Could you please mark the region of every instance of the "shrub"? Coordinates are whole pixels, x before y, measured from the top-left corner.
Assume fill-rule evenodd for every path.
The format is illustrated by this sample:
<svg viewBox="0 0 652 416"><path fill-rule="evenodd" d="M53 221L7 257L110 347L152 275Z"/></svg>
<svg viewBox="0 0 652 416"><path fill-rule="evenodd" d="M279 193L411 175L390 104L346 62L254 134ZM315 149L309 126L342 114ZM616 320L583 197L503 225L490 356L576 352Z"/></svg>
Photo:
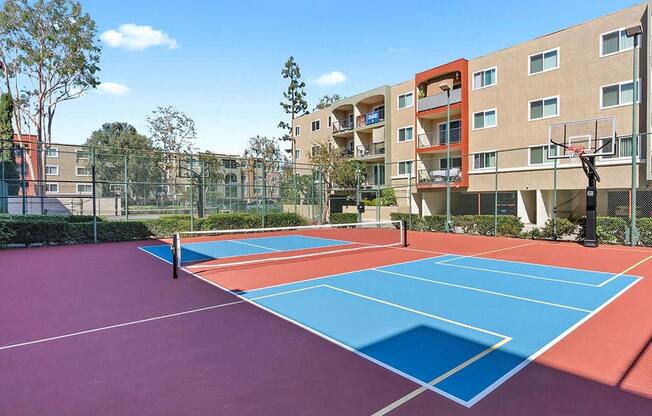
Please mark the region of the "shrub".
<svg viewBox="0 0 652 416"><path fill-rule="evenodd" d="M652 218L641 218L637 220L637 224L640 235L639 238L639 243L645 246L652 246Z"/></svg>
<svg viewBox="0 0 652 416"><path fill-rule="evenodd" d="M343 224L354 223L358 222L358 213L330 213L330 224Z"/></svg>
<svg viewBox="0 0 652 416"><path fill-rule="evenodd" d="M368 199L363 199L362 203L367 206L378 206L376 205L385 206L397 206L397 201L394 190L393 188L386 188L380 190L380 198L378 199L374 198L370 200Z"/></svg>
<svg viewBox="0 0 652 416"><path fill-rule="evenodd" d="M542 239L543 235L542 231L538 228L534 228L530 230L521 234L522 239L523 238L537 240Z"/></svg>
<svg viewBox="0 0 652 416"><path fill-rule="evenodd" d="M626 235L628 223L625 219L618 217L597 217L596 222L596 230L598 242L605 244L622 244L626 243ZM585 225L586 219L585 217L580 220L580 232L577 240L584 241L585 239Z"/></svg>
<svg viewBox="0 0 652 416"><path fill-rule="evenodd" d="M497 231L499 236L519 237L523 229L524 225L519 217L514 216L510 215L504 215L502 216L498 216L497 227Z"/></svg>
<svg viewBox="0 0 652 416"><path fill-rule="evenodd" d="M424 231L439 232L444 232L445 228L446 216L444 215L437 215L433 216L423 216L423 225Z"/></svg>
<svg viewBox="0 0 652 416"><path fill-rule="evenodd" d="M266 214L265 219L265 227L287 227L300 226L307 225L307 220L299 214L293 213L274 212Z"/></svg>
<svg viewBox="0 0 652 416"><path fill-rule="evenodd" d="M556 221L557 237L568 236L575 234L578 226L577 224L565 218L557 218ZM550 239L554 238L554 225L552 219L548 219L544 225L542 230L542 234L543 238Z"/></svg>
<svg viewBox="0 0 652 416"><path fill-rule="evenodd" d="M414 214L402 213L390 213L390 219L393 221L405 220L406 225L409 230L414 231L427 231L426 221L418 215Z"/></svg>

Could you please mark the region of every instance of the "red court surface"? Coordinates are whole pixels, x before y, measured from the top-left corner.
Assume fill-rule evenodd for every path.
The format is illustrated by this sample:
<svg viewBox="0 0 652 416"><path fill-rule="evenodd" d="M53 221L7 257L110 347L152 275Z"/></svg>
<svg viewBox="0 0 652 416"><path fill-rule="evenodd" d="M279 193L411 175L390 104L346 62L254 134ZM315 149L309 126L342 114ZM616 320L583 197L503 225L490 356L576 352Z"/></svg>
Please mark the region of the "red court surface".
<svg viewBox="0 0 652 416"><path fill-rule="evenodd" d="M195 270L202 278L232 290L247 290L435 256L446 253L643 276L635 285L470 409L431 391L419 392L416 384L196 277L182 272L180 279L171 280L171 266L137 248L162 242L156 241L1 250L0 255L0 415L370 415L384 409L392 415L652 415L652 249L606 246L589 250L576 244L411 232L409 248L382 248L310 258L221 269ZM386 406L400 401L391 411Z"/></svg>

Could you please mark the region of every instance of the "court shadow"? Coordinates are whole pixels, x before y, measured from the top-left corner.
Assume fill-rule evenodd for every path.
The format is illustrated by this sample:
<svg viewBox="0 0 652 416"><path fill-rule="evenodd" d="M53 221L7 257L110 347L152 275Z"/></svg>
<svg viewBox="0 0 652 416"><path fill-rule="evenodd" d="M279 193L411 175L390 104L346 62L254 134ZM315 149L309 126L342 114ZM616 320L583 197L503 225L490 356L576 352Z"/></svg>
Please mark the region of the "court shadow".
<svg viewBox="0 0 652 416"><path fill-rule="evenodd" d="M623 389L621 385L634 364L620 375L620 379L608 384L561 369L571 367L565 362L559 362L559 367L538 361L533 361L509 378L468 409L434 391L425 391L402 404L391 414L401 415L424 414L449 415L603 415L652 415L652 398ZM435 387L461 399L469 399L482 390L521 363L526 358L500 349L489 352L472 363L466 361L488 349L490 345L426 326L421 325L365 346L359 351L400 371L430 382L436 378ZM645 354L649 344L641 350L636 362ZM387 405L401 398L396 397L388 400ZM470 373L464 374L467 363ZM478 389L476 383L484 386ZM492 361L496 367L492 370ZM415 383L414 390L419 387Z"/></svg>

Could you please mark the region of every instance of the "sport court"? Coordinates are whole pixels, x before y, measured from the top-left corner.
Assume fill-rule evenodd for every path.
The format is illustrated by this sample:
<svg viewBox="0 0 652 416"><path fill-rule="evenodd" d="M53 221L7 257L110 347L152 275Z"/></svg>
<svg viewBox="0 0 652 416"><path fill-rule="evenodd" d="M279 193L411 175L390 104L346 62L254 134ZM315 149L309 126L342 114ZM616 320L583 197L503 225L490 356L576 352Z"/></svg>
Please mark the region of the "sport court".
<svg viewBox="0 0 652 416"><path fill-rule="evenodd" d="M15 278L2 278L10 296L1 318L8 329L2 336L0 384L10 399L0 409L39 410L39 400L26 399L40 385L35 397L50 402L68 415L95 411L93 398L105 398L106 413L210 414L292 414L320 410L340 414L496 414L529 408L529 414L547 414L561 409L609 414L618 409L629 409L630 414L642 414L651 408L652 382L644 381L645 363L652 361L646 341L652 326L640 313L652 290L648 282L650 250L605 247L587 251L578 245L410 232L406 248L394 223L369 227L313 228L216 235L186 235L180 240L179 279L172 279L173 254L170 241L43 248L44 260L78 252L77 269L57 265L47 272L33 264L16 279L17 266L34 248L1 252ZM605 378L612 372L625 377L614 387ZM65 270L67 279L54 282L49 276ZM160 401L155 410L142 403L150 399ZM562 391L572 392L556 400L549 399ZM28 311L24 301L38 305ZM603 360L607 350L613 362ZM594 401L583 400L598 392ZM83 294L71 300L70 293Z"/></svg>

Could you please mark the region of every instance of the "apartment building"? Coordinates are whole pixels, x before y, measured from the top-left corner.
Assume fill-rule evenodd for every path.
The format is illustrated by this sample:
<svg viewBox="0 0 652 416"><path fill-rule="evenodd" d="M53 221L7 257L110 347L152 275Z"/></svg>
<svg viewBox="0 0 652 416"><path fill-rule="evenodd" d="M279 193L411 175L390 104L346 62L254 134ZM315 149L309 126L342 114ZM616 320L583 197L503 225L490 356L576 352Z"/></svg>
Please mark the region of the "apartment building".
<svg viewBox="0 0 652 416"><path fill-rule="evenodd" d="M412 78L396 85L381 87L386 110L385 127L384 156L376 158L393 171L381 181L368 173L367 180L373 185L395 186L403 180L408 165L412 172L411 210L422 215L444 214L447 164L446 128L447 113L450 108L450 168L448 172L452 190L451 209L453 214L494 214L494 194L498 191L499 214L519 215L526 223L542 224L551 216L556 202L559 215L573 216L582 212L585 202L583 190L588 182L579 164L549 159L548 137L550 124L614 116L618 138L613 146L614 155L599 157L597 163L600 174L599 215L626 215L628 196L627 188L631 186L631 139L633 87L632 74L633 39L626 36L623 29L642 24L644 34L638 46L638 132L648 132L650 60L648 45L648 4L644 3L473 59L459 59L418 73ZM322 131L315 129L314 121L328 124L356 119L369 111L369 107L357 105L368 95L363 93L325 109L296 119L294 125L297 152L294 156L306 161L310 146L318 140L330 139L336 145L346 150L375 143L375 128L370 135L359 134L356 126L348 131L346 138L333 128ZM644 138L639 144L639 164L646 159L648 144ZM642 171L639 180L642 193L648 192L645 180L652 178L651 172ZM652 213L652 207L642 206L645 215Z"/></svg>

